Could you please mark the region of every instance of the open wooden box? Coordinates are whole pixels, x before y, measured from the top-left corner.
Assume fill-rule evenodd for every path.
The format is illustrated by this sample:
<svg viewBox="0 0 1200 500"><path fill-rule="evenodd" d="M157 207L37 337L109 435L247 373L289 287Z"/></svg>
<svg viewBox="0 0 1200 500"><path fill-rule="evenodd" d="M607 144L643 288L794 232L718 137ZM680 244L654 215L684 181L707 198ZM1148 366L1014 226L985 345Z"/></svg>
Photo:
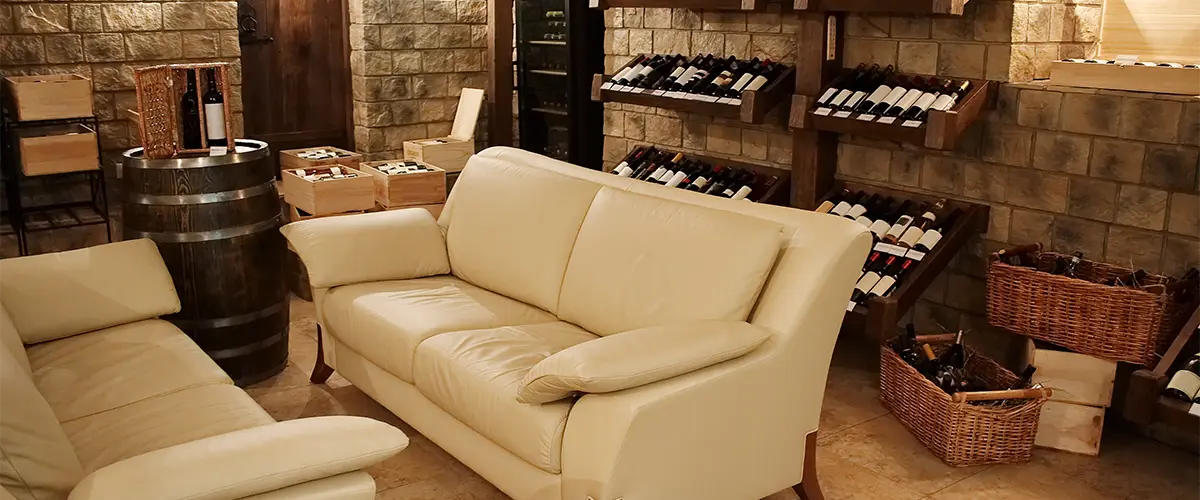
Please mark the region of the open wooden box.
<svg viewBox="0 0 1200 500"><path fill-rule="evenodd" d="M385 208L390 208L437 204L444 203L446 198L446 172L441 168L431 165L426 165L433 172L422 172L403 174L389 174L379 170L378 166L396 162L396 160L389 161L367 162L361 164L361 170L374 178L374 190L376 203Z"/></svg>
<svg viewBox="0 0 1200 500"><path fill-rule="evenodd" d="M15 132L18 142L19 158L22 171L26 176L45 175L99 169L99 155L96 132L85 125L77 123L63 125L57 125L20 129Z"/></svg>
<svg viewBox="0 0 1200 500"><path fill-rule="evenodd" d="M71 74L64 75L46 75L12 76L4 78L5 88L18 121L33 121L91 117L93 113L92 83L87 77Z"/></svg>
<svg viewBox="0 0 1200 500"><path fill-rule="evenodd" d="M228 101L231 97L229 63L195 63L153 66L139 69L134 71L138 109L138 118L140 137L145 156L150 159L170 158L183 153L223 154L222 150L215 148L184 149L182 135L182 118L179 103L187 88L187 71L194 71L196 75L197 93L201 101L199 108L201 144L208 144L208 139L206 123L211 118L222 119L228 146L236 144L232 107ZM217 87L225 100L222 117L207 117L201 99L208 84L207 69L213 69Z"/></svg>
<svg viewBox="0 0 1200 500"><path fill-rule="evenodd" d="M311 181L298 174L296 170L282 170L284 199L290 205L311 215L318 216L348 212L369 210L375 207L373 186L374 182L371 176L363 172L344 166L340 168L355 174L353 177L315 181Z"/></svg>
<svg viewBox="0 0 1200 500"><path fill-rule="evenodd" d="M404 159L422 162L428 166L435 166L447 172L457 172L462 170L468 160L475 152L474 134L485 92L481 89L463 88L453 124L450 136L409 141L404 141Z"/></svg>
<svg viewBox="0 0 1200 500"><path fill-rule="evenodd" d="M1046 84L1055 85L1187 95L1200 95L1200 68L1105 64L1062 61L1051 62L1050 79Z"/></svg>
<svg viewBox="0 0 1200 500"><path fill-rule="evenodd" d="M279 151L279 160L282 168L292 168L297 169L310 168L333 165L341 165L357 169L362 159L362 154L331 146L322 146ZM328 150L338 154L336 158L314 159L306 158L300 155L317 150Z"/></svg>

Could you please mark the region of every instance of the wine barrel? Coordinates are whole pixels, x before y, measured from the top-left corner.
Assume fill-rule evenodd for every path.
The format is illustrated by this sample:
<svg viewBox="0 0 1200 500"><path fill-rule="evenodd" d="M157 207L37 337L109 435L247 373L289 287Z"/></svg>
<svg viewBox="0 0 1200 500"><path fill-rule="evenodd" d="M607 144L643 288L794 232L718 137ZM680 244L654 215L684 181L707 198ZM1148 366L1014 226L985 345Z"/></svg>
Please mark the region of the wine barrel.
<svg viewBox="0 0 1200 500"><path fill-rule="evenodd" d="M156 242L172 277L183 307L179 313L163 317L187 333L239 385L249 385L274 375L285 367L288 353L289 301L285 278L286 244L279 230L284 220L275 183L275 169L266 142L238 139L235 152L221 156L188 156L169 159L145 159L140 147L124 152L123 175L123 232L125 239L148 238Z"/></svg>

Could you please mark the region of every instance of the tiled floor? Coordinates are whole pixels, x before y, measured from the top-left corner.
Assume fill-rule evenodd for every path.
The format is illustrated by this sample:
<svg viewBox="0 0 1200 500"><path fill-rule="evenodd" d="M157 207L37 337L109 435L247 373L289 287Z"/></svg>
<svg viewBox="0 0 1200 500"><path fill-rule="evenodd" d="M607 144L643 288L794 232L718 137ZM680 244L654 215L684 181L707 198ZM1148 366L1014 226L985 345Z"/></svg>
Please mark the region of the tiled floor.
<svg viewBox="0 0 1200 500"><path fill-rule="evenodd" d="M818 452L820 482L827 499L900 500L1069 500L1192 500L1200 498L1200 457L1134 436L1112 433L1104 437L1101 456L1096 458L1038 449L1031 463L1023 465L962 468L947 467L923 448L882 406L877 397L876 375L871 368L877 361L877 353L841 344L836 352L823 407ZM315 328L312 303L292 301L291 360L284 373L249 388L249 393L278 420L309 416L336 414L368 416L396 425L408 434L412 444L399 455L369 470L377 481L380 500L503 500L507 497L335 373L327 385L310 385L307 378L316 355ZM790 490L770 496L769 500L795 499Z"/></svg>

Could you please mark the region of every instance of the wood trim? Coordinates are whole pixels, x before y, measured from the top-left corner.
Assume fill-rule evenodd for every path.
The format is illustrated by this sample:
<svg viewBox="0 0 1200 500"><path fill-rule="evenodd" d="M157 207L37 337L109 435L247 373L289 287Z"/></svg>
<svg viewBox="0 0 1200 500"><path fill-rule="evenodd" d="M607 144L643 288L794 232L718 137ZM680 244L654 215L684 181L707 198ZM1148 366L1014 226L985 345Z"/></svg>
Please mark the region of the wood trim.
<svg viewBox="0 0 1200 500"><path fill-rule="evenodd" d="M828 14L803 11L800 16L800 28L797 34L797 70L794 94L813 100L830 81L842 66L842 34L844 22L841 14ZM793 130L793 163L791 185L791 206L813 210L824 196L832 189L835 175L838 144L837 134L809 128ZM788 122L797 119L794 111ZM800 118L800 123L804 125L804 118Z"/></svg>
<svg viewBox="0 0 1200 500"><path fill-rule="evenodd" d="M849 12L860 13L934 14L962 15L966 3L970 0L794 0L793 7L797 10Z"/></svg>
<svg viewBox="0 0 1200 500"><path fill-rule="evenodd" d="M343 54L340 71L344 79L343 84L345 89L346 111L344 119L345 132L343 143L338 145L352 151L357 151L355 141L355 126L353 116L354 112L352 71L350 66L351 52L349 27L350 23L349 6L349 0L342 0L342 20L341 24L342 28Z"/></svg>
<svg viewBox="0 0 1200 500"><path fill-rule="evenodd" d="M761 203L782 206L787 206L787 197L786 193L790 192L790 177L787 169L766 165L747 163L730 159L703 155L677 149L664 148L656 144L640 143L633 146L622 161L627 161L637 148L653 146L662 152L683 153L685 157L698 160L715 165L723 165L752 171L758 174L778 177L778 181L763 195Z"/></svg>
<svg viewBox="0 0 1200 500"><path fill-rule="evenodd" d="M802 482L792 487L793 491L799 496L800 500L824 500L823 492L820 487L818 479L816 454L817 450L817 431L813 431L807 435L805 444Z"/></svg>
<svg viewBox="0 0 1200 500"><path fill-rule="evenodd" d="M488 115L489 145L512 145L513 113L512 109L514 72L512 58L514 43L512 35L514 22L513 15L513 0L493 0L488 3L488 66L489 76L487 98L489 111Z"/></svg>

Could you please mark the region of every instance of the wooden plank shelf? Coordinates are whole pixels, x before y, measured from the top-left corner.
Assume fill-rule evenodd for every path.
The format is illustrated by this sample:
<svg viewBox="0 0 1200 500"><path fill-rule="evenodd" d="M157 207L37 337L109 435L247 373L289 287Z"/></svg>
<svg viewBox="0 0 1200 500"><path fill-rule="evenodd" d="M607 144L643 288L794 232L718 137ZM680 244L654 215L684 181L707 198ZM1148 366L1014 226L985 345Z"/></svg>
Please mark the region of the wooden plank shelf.
<svg viewBox="0 0 1200 500"><path fill-rule="evenodd" d="M646 147L653 146L660 151L671 153L683 153L686 159L699 160L708 164L726 166L753 171L762 176L773 176L778 178L775 184L765 193L760 202L773 205L784 206L789 206L791 188L790 183L791 177L790 170L776 167L747 163L729 159L706 156L685 151L669 150L656 145L643 143L634 146L622 161L626 161L640 147Z"/></svg>
<svg viewBox="0 0 1200 500"><path fill-rule="evenodd" d="M947 199L943 214L958 208L963 210L955 225L903 280L895 291L887 296L872 298L865 307L861 305L847 312L843 322L842 331L863 335L882 342L896 335L895 327L898 321L907 313L933 281L947 266L955 254L965 246L972 235L981 234L987 230L990 214L990 206L951 199ZM834 189L823 198L827 199L845 189L894 197L898 200L912 200L914 204L938 201L937 197L874 185L837 181Z"/></svg>
<svg viewBox="0 0 1200 500"><path fill-rule="evenodd" d="M965 129L978 118L994 100L996 82L971 79L971 87L952 109L947 111L930 110L926 119L920 126L912 127L901 125L901 120L891 123L881 123L877 119L869 121L859 120L860 114L856 113L840 117L832 114L826 115L817 114L814 96L794 95L791 104L790 126L800 129L813 129L918 145L933 149L944 150L954 149Z"/></svg>
<svg viewBox="0 0 1200 500"><path fill-rule="evenodd" d="M602 89L603 84L609 80L610 75L594 74L592 85L592 100L600 102L616 102L669 109L682 112L715 116L738 120L746 123L763 124L766 115L778 104L787 100L787 96L793 92L795 77L795 67L788 67L780 76L758 91L747 91L743 93L740 104L732 104L672 98L644 92L631 92ZM632 64L636 57L617 71L622 70Z"/></svg>
<svg viewBox="0 0 1200 500"><path fill-rule="evenodd" d="M798 11L825 11L873 13L919 14L933 14L962 15L966 3L970 0L794 0L793 8Z"/></svg>
<svg viewBox="0 0 1200 500"><path fill-rule="evenodd" d="M603 9L620 7L633 8L645 7L656 8L676 8L720 10L736 10L751 11L764 9L767 4L767 0L589 0L589 7Z"/></svg>

